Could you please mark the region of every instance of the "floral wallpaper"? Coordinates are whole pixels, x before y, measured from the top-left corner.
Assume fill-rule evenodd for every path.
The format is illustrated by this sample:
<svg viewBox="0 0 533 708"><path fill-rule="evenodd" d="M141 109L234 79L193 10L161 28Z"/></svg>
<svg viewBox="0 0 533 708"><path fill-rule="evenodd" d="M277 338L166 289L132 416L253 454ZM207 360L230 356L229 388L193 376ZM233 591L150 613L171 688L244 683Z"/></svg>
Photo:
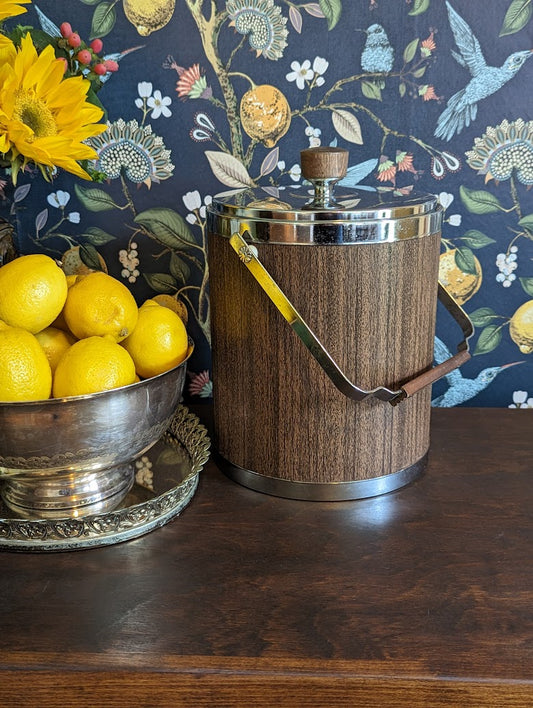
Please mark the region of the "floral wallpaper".
<svg viewBox="0 0 533 708"><path fill-rule="evenodd" d="M13 229L18 252L42 251L63 259L66 268L98 267L125 281L139 301L157 293L175 298L188 316L188 329L197 346L189 367L187 395L190 399L211 397L209 277L206 260L206 207L217 192L243 187L300 183L299 151L308 146L335 145L351 151L346 186L407 194L412 190L438 194L444 213L440 277L475 323L471 361L434 387L434 406L533 407L533 117L532 4L521 0L108 0L37 0L19 20L53 33L66 20L86 41L101 38L105 58L118 64L118 70L109 74L99 96L107 111L108 131L89 140L100 156L95 167L105 179L95 184L60 172L50 184L28 169L13 188L7 174L0 176L0 237ZM459 340L456 326L439 310L435 354L437 362Z"/></svg>

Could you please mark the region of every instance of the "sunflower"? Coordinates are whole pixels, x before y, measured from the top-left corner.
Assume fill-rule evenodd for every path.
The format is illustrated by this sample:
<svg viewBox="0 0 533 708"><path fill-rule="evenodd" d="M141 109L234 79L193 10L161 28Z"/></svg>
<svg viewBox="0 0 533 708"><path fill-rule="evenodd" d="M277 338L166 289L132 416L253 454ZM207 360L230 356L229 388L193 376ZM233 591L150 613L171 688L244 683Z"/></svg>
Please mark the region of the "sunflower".
<svg viewBox="0 0 533 708"><path fill-rule="evenodd" d="M7 18L16 16L27 12L26 8L25 8L20 5L29 4L32 0L0 0L0 22Z"/></svg>
<svg viewBox="0 0 533 708"><path fill-rule="evenodd" d="M4 35L0 33L0 67L8 62L12 62L15 57L16 53L16 49L14 44L9 38Z"/></svg>
<svg viewBox="0 0 533 708"><path fill-rule="evenodd" d="M0 67L0 152L11 165L13 182L16 183L17 173L32 161L48 180L56 166L81 177L90 180L90 175L77 163L95 158L95 151L82 142L106 130L106 125L96 123L103 117L103 111L85 100L91 83L82 76L64 78L64 63L56 58L53 47L49 45L38 55L30 35L26 34L22 39L20 47L11 58Z"/></svg>
<svg viewBox="0 0 533 708"><path fill-rule="evenodd" d="M162 138L152 133L151 125L140 126L135 119L125 122L122 118L112 123L108 123L108 130L102 135L89 139L88 143L94 148L97 154L95 168L105 174L108 179L117 179L124 173L129 180L139 185L143 183L150 189L152 182L158 183L172 176L174 166L170 161L171 152L165 148Z"/></svg>

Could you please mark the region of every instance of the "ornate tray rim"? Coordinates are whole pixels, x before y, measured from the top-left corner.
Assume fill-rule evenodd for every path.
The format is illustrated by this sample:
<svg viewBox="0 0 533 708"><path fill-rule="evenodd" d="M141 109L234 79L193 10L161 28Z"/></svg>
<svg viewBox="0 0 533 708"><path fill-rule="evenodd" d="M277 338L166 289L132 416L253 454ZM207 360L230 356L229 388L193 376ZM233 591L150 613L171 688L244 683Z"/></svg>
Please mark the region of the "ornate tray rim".
<svg viewBox="0 0 533 708"><path fill-rule="evenodd" d="M109 512L90 515L81 518L37 519L0 518L0 551L7 550L39 552L52 551L67 551L97 547L119 543L136 538L162 526L180 514L192 498L198 485L199 475L210 455L210 441L207 430L197 417L184 405L180 403L167 430L160 439L170 445L181 445L189 455L191 462L191 471L178 485L149 500Z"/></svg>

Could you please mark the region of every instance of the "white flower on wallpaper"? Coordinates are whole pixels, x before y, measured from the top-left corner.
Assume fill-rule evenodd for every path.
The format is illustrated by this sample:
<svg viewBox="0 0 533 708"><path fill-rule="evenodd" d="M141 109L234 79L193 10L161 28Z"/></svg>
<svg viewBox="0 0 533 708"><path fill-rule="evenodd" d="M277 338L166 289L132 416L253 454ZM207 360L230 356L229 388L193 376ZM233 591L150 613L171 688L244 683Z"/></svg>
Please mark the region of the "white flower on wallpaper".
<svg viewBox="0 0 533 708"><path fill-rule="evenodd" d="M141 81L137 86L139 97L135 99L135 106L143 111L143 123L149 113L151 119L157 119L161 116L168 118L172 116L172 112L169 107L173 100L167 96L163 96L161 91L157 88L154 92L152 82Z"/></svg>
<svg viewBox="0 0 533 708"><path fill-rule="evenodd" d="M442 191L438 196L438 200L443 209L447 211L448 207L451 205L454 200L454 195L450 193ZM444 221L452 226L460 226L462 221L462 216L459 214L452 214L450 215L446 214Z"/></svg>
<svg viewBox="0 0 533 708"><path fill-rule="evenodd" d="M513 403L508 406L510 408L533 408L533 397L528 397L528 392L526 391L518 390L513 392Z"/></svg>
<svg viewBox="0 0 533 708"><path fill-rule="evenodd" d="M206 217L206 208L212 203L212 198L210 195L206 195L202 205L202 200L198 190L194 190L186 193L182 198L184 204L189 212L186 217L187 223L194 224L200 220L204 220Z"/></svg>
<svg viewBox="0 0 533 708"><path fill-rule="evenodd" d="M153 120L159 118L161 115L167 118L172 115L172 111L168 107L171 103L171 98L167 96L162 96L161 91L155 90L153 96L148 97L147 102L148 107L152 109L150 116Z"/></svg>
<svg viewBox="0 0 533 708"><path fill-rule="evenodd" d="M81 216L78 211L74 211L64 214L64 210L70 200L70 193L62 190L58 190L52 193L47 196L47 201L52 207L60 209L63 213L63 218L74 224L80 224Z"/></svg>
<svg viewBox="0 0 533 708"><path fill-rule="evenodd" d="M304 60L301 64L297 61L294 61L290 64L292 71L286 74L287 81L291 82L295 82L298 89L302 90L306 87L306 82L310 82L314 76L314 72L311 68L311 64L310 60Z"/></svg>
<svg viewBox="0 0 533 708"><path fill-rule="evenodd" d="M298 89L303 90L308 85L320 87L326 82L323 76L329 66L329 62L326 59L316 56L311 67L311 61L307 59L301 63L295 60L290 64L292 71L286 74L287 81L291 82L295 82Z"/></svg>
<svg viewBox="0 0 533 708"><path fill-rule="evenodd" d="M313 70L315 77L315 85L319 87L323 85L325 82L323 75L326 71L330 63L324 58L316 56L313 62Z"/></svg>

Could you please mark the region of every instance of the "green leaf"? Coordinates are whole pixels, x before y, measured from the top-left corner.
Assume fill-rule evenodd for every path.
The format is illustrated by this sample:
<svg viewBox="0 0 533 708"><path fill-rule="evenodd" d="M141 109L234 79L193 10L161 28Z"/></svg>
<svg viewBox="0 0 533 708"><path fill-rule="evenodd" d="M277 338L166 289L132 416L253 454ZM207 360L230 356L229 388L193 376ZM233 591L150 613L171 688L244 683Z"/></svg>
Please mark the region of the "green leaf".
<svg viewBox="0 0 533 708"><path fill-rule="evenodd" d="M477 214L483 214L494 213L504 209L503 208L497 197L488 191L480 190L472 190L462 186L460 188L460 196L466 208L471 212Z"/></svg>
<svg viewBox="0 0 533 708"><path fill-rule="evenodd" d="M474 326L478 328L482 328L492 324L494 319L500 317L489 307L483 307L476 310L468 315Z"/></svg>
<svg viewBox="0 0 533 708"><path fill-rule="evenodd" d="M399 85L399 93L402 98L405 96L406 90L406 84L403 82L402 81Z"/></svg>
<svg viewBox="0 0 533 708"><path fill-rule="evenodd" d="M413 77L416 78L420 78L424 75L427 68L427 66L423 66L418 69L412 72Z"/></svg>
<svg viewBox="0 0 533 708"><path fill-rule="evenodd" d="M528 214L520 219L518 223L531 233L533 233L533 214Z"/></svg>
<svg viewBox="0 0 533 708"><path fill-rule="evenodd" d="M138 214L133 221L140 224L146 229L162 244L171 249L177 249L190 246L196 243L195 238L185 220L175 211L171 209L162 207L154 207Z"/></svg>
<svg viewBox="0 0 533 708"><path fill-rule="evenodd" d="M100 259L98 252L94 246L90 244L84 244L80 246L79 254L81 261L88 267L93 270L97 270L101 271L102 267Z"/></svg>
<svg viewBox="0 0 533 708"><path fill-rule="evenodd" d="M525 292L532 297L533 297L533 277L520 277L519 280Z"/></svg>
<svg viewBox="0 0 533 708"><path fill-rule="evenodd" d="M361 87L363 95L367 98L382 101L381 94L381 89L375 84L371 82L367 81L362 81Z"/></svg>
<svg viewBox="0 0 533 708"><path fill-rule="evenodd" d="M151 288L158 293L172 293L176 291L178 287L178 284L174 278L168 273L143 273L143 277Z"/></svg>
<svg viewBox="0 0 533 708"><path fill-rule="evenodd" d="M184 284L187 282L190 276L190 269L187 263L174 252L172 252L170 260L169 269L171 274L176 280L180 281Z"/></svg>
<svg viewBox="0 0 533 708"><path fill-rule="evenodd" d="M479 337L474 351L474 355L485 354L492 351L500 344L502 336L501 326L496 325L489 325L482 330Z"/></svg>
<svg viewBox="0 0 533 708"><path fill-rule="evenodd" d="M475 258L473 253L471 249L467 247L457 248L455 255L455 263L459 269L465 273L476 275L478 271L477 271Z"/></svg>
<svg viewBox="0 0 533 708"><path fill-rule="evenodd" d="M406 47L403 54L403 59L406 64L412 61L416 53L418 46L419 42L419 38L416 38L409 43Z"/></svg>
<svg viewBox="0 0 533 708"><path fill-rule="evenodd" d="M88 5L95 5L99 3L101 1L99 0L81 0L82 3Z"/></svg>
<svg viewBox="0 0 533 708"><path fill-rule="evenodd" d="M466 232L461 238L471 249L479 249L496 242L496 241L478 230L473 229Z"/></svg>
<svg viewBox="0 0 533 708"><path fill-rule="evenodd" d="M88 240L94 246L100 246L108 243L116 239L116 237L97 227L88 227L84 233L80 235L80 238L84 238Z"/></svg>
<svg viewBox="0 0 533 708"><path fill-rule="evenodd" d="M500 36L510 35L519 31L524 28L531 18L533 9L531 4L531 0L512 0L504 18L502 28L500 32Z"/></svg>
<svg viewBox="0 0 533 708"><path fill-rule="evenodd" d="M93 15L91 29L89 39L102 38L108 35L115 26L116 20L115 2L110 2L106 0L103 1L96 8Z"/></svg>
<svg viewBox="0 0 533 708"><path fill-rule="evenodd" d="M322 11L327 21L329 31L333 29L337 23L340 17L342 10L342 0L319 0L319 4Z"/></svg>
<svg viewBox="0 0 533 708"><path fill-rule="evenodd" d="M415 16L424 13L428 9L430 4L430 0L415 0L412 4L412 8L408 14L411 16Z"/></svg>
<svg viewBox="0 0 533 708"><path fill-rule="evenodd" d="M11 33L10 37L16 46L20 46L21 38L27 34L30 34L34 45L39 53L48 45L52 45L56 50L57 46L57 40L55 37L51 37L46 31L36 28L18 25Z"/></svg>
<svg viewBox="0 0 533 708"><path fill-rule="evenodd" d="M91 211L96 212L104 211L116 208L118 207L113 200L104 190L76 184L75 187L75 191L78 198L85 208Z"/></svg>

